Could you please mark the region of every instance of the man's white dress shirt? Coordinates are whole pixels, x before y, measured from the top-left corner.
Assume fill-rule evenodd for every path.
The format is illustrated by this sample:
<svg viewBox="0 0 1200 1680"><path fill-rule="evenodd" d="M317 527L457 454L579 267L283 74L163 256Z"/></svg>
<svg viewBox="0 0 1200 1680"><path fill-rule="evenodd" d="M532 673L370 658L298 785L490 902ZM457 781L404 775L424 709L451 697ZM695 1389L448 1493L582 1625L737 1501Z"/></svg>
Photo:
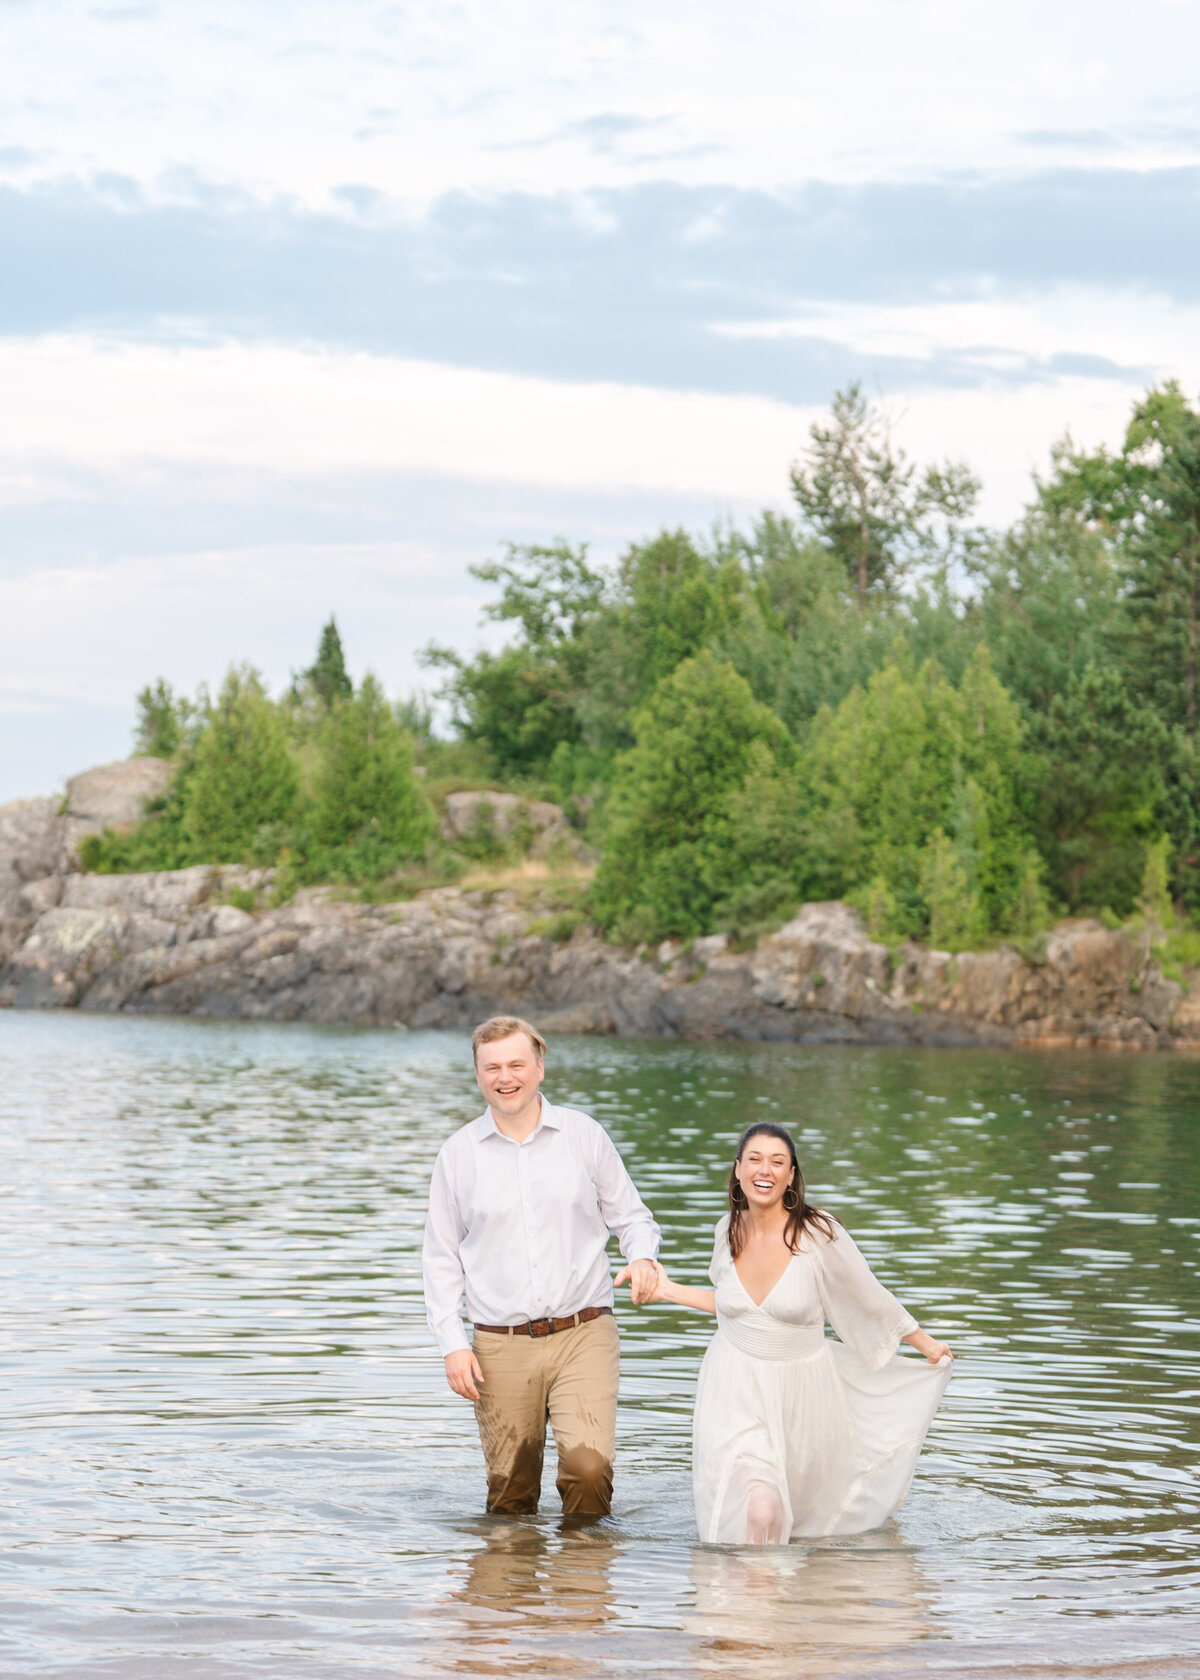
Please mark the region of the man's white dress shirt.
<svg viewBox="0 0 1200 1680"><path fill-rule="evenodd" d="M465 1294L468 1317L477 1324L505 1326L614 1303L606 1246L610 1231L617 1235L626 1262L656 1258L661 1233L634 1186L610 1137L598 1123L580 1111L552 1106L543 1098L538 1126L521 1144L498 1130L490 1110L446 1140L433 1171L423 1249L423 1273L428 1320L443 1356L469 1346L459 1308Z"/></svg>

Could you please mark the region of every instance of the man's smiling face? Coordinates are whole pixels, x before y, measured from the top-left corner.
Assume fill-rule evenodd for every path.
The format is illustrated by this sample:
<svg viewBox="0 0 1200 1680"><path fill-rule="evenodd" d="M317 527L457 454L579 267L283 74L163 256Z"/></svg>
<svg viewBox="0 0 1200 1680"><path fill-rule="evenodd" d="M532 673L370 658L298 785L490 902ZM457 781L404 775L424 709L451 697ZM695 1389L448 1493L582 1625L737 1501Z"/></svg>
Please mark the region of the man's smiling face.
<svg viewBox="0 0 1200 1680"><path fill-rule="evenodd" d="M507 1037L479 1045L476 1055L476 1078L494 1116L501 1118L513 1118L525 1112L535 1100L544 1075L544 1064L528 1036L522 1032L515 1032Z"/></svg>

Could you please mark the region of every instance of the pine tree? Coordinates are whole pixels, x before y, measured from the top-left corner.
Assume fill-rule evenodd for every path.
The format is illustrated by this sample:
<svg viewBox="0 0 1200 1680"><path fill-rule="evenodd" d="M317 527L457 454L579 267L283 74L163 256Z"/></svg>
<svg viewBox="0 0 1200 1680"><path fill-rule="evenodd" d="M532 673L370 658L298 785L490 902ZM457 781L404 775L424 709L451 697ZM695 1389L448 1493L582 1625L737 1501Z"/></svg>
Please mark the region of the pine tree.
<svg viewBox="0 0 1200 1680"><path fill-rule="evenodd" d="M961 850L940 827L934 831L922 852L921 871L921 891L928 907L930 943L937 949L954 951L967 949L976 944L985 932L983 908L978 893L972 887L969 870L965 865Z"/></svg>
<svg viewBox="0 0 1200 1680"><path fill-rule="evenodd" d="M593 889L598 920L629 938L649 940L706 933L712 928L715 905L754 881L789 873L778 849L782 826L766 819L760 845L754 846L738 807L744 793L752 787L751 803L763 821L764 805L783 797L792 753L786 731L771 711L756 701L745 680L708 651L685 661L659 684L634 720L635 745L619 760L610 801L607 846Z"/></svg>
<svg viewBox="0 0 1200 1680"><path fill-rule="evenodd" d="M145 686L136 697L138 719L135 731L135 754L172 760L184 743L189 722L196 709L186 698L176 696L170 684L160 676L154 684Z"/></svg>
<svg viewBox="0 0 1200 1680"><path fill-rule="evenodd" d="M297 794L297 776L277 709L271 703L259 674L248 665L230 669L196 744L194 764L187 786L183 825L192 859L205 862L240 862L250 851L258 831L265 825L286 820L293 811Z"/></svg>
<svg viewBox="0 0 1200 1680"><path fill-rule="evenodd" d="M337 700L349 700L353 693L353 685L347 672L341 640L335 617L331 617L322 630L315 662L304 674L327 711Z"/></svg>
<svg viewBox="0 0 1200 1680"><path fill-rule="evenodd" d="M422 855L435 827L431 809L414 773L412 738L398 726L378 679L368 672L354 697L334 700L321 734L319 766L316 779L313 827L319 841L327 848L370 847L381 867L386 867L385 853L401 858Z"/></svg>
<svg viewBox="0 0 1200 1680"><path fill-rule="evenodd" d="M811 426L810 465L792 467L792 488L806 525L842 560L861 606L865 608L870 593L890 591L914 558L937 548L939 522L951 538L973 509L980 485L964 465L952 462L920 473L893 444L886 415L872 409L857 381L833 396L831 422Z"/></svg>
<svg viewBox="0 0 1200 1680"><path fill-rule="evenodd" d="M1031 839L1019 804L1023 727L1016 707L996 677L984 648L975 651L956 690L934 660L917 667L900 643L865 688L855 687L834 713L825 708L811 730L801 768L806 794L804 859L812 871L802 882L806 896L853 895L865 905L861 883L872 882L868 895L881 903L880 887L890 895L889 932L914 936L927 932L933 910L927 891L930 880L944 880L949 846L971 905L967 921L983 931L1006 932L1015 913ZM937 834L943 836L933 877L928 849ZM943 925L950 912L938 911Z"/></svg>

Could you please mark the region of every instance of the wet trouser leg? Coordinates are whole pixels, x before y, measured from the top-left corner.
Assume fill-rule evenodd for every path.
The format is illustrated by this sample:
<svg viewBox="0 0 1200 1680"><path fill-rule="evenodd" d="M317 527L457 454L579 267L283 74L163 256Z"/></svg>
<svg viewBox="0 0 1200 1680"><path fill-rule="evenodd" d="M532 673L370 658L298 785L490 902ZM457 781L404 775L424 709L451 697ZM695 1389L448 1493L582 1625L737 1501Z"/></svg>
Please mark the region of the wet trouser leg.
<svg viewBox="0 0 1200 1680"><path fill-rule="evenodd" d="M475 1410L487 1473L487 1507L490 1512L531 1513L537 1510L541 1484L547 1411L547 1370L542 1341L523 1336L509 1336L476 1330L472 1346L484 1376Z"/></svg>
<svg viewBox="0 0 1200 1680"><path fill-rule="evenodd" d="M548 1394L549 1419L554 1433L558 1455L557 1485L565 1515L607 1515L611 1510L619 1366L619 1341L615 1318L605 1315L552 1339L563 1344L549 1353L552 1371Z"/></svg>
<svg viewBox="0 0 1200 1680"><path fill-rule="evenodd" d="M475 1410L487 1469L489 1511L515 1513L535 1512L539 1499L547 1420L553 1427L558 1454L557 1486L567 1515L604 1515L611 1505L619 1358L618 1333L613 1316L603 1316L548 1337L508 1336L476 1330L473 1347L485 1378Z"/></svg>

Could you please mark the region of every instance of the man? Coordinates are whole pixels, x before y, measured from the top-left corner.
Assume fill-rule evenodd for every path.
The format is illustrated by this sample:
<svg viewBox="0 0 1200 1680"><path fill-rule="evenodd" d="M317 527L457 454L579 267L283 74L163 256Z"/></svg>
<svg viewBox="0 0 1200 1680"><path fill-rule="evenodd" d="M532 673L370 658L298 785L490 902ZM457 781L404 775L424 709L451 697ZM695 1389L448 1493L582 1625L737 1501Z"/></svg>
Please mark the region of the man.
<svg viewBox="0 0 1200 1680"><path fill-rule="evenodd" d="M558 1455L557 1485L565 1514L599 1516L611 1509L619 1355L606 1243L614 1231L631 1272L631 1297L636 1303L654 1294L660 1230L638 1195L610 1138L593 1119L573 1109L553 1107L541 1096L546 1043L531 1025L513 1016L497 1016L477 1027L473 1036L475 1074L488 1109L446 1141L435 1163L422 1253L428 1319L444 1358L447 1380L453 1391L474 1404L487 1470L489 1511L534 1512L538 1507L547 1418L554 1432ZM470 1345L458 1311L464 1292L475 1335Z"/></svg>

